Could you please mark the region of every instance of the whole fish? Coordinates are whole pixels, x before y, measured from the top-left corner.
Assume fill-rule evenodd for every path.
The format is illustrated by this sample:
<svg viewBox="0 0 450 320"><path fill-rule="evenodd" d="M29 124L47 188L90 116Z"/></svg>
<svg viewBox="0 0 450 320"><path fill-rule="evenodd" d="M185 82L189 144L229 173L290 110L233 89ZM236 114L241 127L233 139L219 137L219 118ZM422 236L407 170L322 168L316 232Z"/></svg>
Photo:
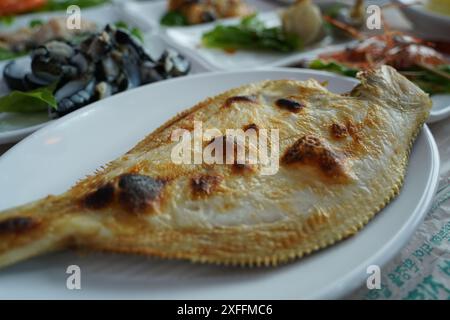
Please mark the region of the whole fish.
<svg viewBox="0 0 450 320"><path fill-rule="evenodd" d="M91 176L87 177L62 195L51 195L41 200L0 212L0 266L6 266L31 257L55 250L74 248L86 250L141 254L165 258L231 265L275 265L292 260L333 244L356 233L400 192L413 142L428 116L431 105L429 96L391 67L383 66L379 69L359 73L360 84L347 94L333 94L317 81L272 80L246 85L205 100L170 120L146 137L131 150ZM227 129L251 130L260 138L244 146L244 151L261 150L278 156L273 163L274 170L264 172L270 162L231 161L227 163L174 163L174 149L180 147L181 140L174 140L174 132L194 133L196 123L201 123L203 130L214 129L217 135L201 139L201 150L214 150L214 156L229 149L235 154L240 145L227 139Z"/></svg>

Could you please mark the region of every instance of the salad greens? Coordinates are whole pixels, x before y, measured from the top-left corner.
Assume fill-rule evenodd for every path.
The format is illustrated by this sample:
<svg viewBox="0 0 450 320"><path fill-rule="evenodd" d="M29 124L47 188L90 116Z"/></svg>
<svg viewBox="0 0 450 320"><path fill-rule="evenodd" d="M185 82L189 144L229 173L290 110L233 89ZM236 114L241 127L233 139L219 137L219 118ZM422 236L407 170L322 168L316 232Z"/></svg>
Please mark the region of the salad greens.
<svg viewBox="0 0 450 320"><path fill-rule="evenodd" d="M441 94L445 93L450 94L450 65L444 65L437 67L438 72L442 72L448 75L448 77L439 74L423 68L418 67L412 70L411 69L411 74L404 73L408 78L415 83L426 92L430 94Z"/></svg>
<svg viewBox="0 0 450 320"><path fill-rule="evenodd" d="M212 48L219 48L227 50L244 49L250 49L276 51L283 52L291 52L301 48L301 40L297 35L285 33L280 27L266 27L264 23L258 19L256 15L251 15L242 19L238 25L218 25L212 30L203 34L202 38L202 42L204 46Z"/></svg>
<svg viewBox="0 0 450 320"><path fill-rule="evenodd" d="M430 94L450 94L450 65L443 65L436 67L437 72L434 72L419 66L414 67L407 70L399 70L399 72L406 76L410 80L420 87L421 89ZM359 70L333 61L325 61L318 59L309 62L308 67L312 69L327 71L347 76L354 77ZM448 73L448 77L444 76Z"/></svg>
<svg viewBox="0 0 450 320"><path fill-rule="evenodd" d="M161 26L162 25L169 26L183 26L188 25L188 21L186 17L181 12L177 11L169 11L163 15L160 21Z"/></svg>
<svg viewBox="0 0 450 320"><path fill-rule="evenodd" d="M55 98L53 94L54 86L45 87L39 88L35 90L26 92L18 91L12 91L7 95L0 98L0 112L6 112L27 113L45 111L47 110L49 106L53 108L57 108L57 103Z"/></svg>
<svg viewBox="0 0 450 320"><path fill-rule="evenodd" d="M40 19L34 19L29 22L29 27L32 28L43 25L44 23L44 21Z"/></svg>
<svg viewBox="0 0 450 320"><path fill-rule="evenodd" d="M357 73L360 70L353 68L351 68L335 62L326 62L322 60L318 59L316 59L309 63L309 68L319 70L327 71L337 73L342 75L351 77L355 77Z"/></svg>
<svg viewBox="0 0 450 320"><path fill-rule="evenodd" d="M9 26L13 24L15 20L15 17L13 16L0 16L0 25L2 25Z"/></svg>

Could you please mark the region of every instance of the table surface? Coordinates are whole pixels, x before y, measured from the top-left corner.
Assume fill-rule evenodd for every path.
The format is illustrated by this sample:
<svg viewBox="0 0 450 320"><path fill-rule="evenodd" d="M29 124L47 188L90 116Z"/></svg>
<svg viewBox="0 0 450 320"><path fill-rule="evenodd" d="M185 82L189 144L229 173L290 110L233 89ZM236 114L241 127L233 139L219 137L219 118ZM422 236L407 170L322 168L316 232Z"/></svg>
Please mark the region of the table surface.
<svg viewBox="0 0 450 320"><path fill-rule="evenodd" d="M439 190L434 200L433 206L422 224L411 239L408 245L389 263L381 268L381 290L369 290L364 282L360 288L346 298L355 299L450 299L450 118L428 126L436 140L440 154L441 165ZM393 28L406 29L410 28L409 24L401 16L396 9L386 10L386 20ZM14 145L14 144L0 145L0 156Z"/></svg>

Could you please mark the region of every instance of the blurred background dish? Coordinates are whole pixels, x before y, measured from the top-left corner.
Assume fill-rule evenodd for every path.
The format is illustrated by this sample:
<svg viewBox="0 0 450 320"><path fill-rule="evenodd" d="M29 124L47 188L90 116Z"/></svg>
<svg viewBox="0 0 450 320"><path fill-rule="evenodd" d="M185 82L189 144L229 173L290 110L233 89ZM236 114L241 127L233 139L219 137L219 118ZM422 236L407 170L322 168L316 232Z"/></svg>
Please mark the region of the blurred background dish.
<svg viewBox="0 0 450 320"><path fill-rule="evenodd" d="M446 0L423 0L418 2L417 0L393 0L398 4L400 9L413 26L413 32L422 37L432 40L450 40L450 1Z"/></svg>
<svg viewBox="0 0 450 320"><path fill-rule="evenodd" d="M9 20L0 23L0 138L0 144L18 141L45 125L52 122L46 108L36 108L42 104L29 103L25 105L21 103L29 112L1 112L11 108L5 106L5 100L7 106L12 106L17 109L18 104L9 98L12 89L19 89L14 86L16 81L11 82L12 78L6 79L3 72L6 66L20 65L19 62L30 61L30 53L48 41L57 39L72 42L79 36L86 36L82 33L78 34L68 33L65 27L64 17L66 13L59 11L52 12L36 12L13 16L9 16ZM89 27L85 31L95 32L103 29L108 23L117 27L129 29L135 37L141 37L143 47L152 58L158 60L163 54L167 46L159 35L151 32L147 25L138 19L131 17L121 10L119 6L110 3L105 5L87 9L83 9L83 23L88 23ZM190 72L195 73L205 71L198 63L192 62ZM21 74L16 67L14 72L6 74ZM15 65L12 59L18 59Z"/></svg>

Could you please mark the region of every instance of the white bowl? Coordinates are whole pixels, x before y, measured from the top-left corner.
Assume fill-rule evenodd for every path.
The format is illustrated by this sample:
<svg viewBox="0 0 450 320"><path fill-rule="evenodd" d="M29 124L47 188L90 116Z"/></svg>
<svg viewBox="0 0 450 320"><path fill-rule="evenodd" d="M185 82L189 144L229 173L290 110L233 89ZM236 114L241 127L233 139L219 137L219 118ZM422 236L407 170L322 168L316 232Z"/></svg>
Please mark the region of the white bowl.
<svg viewBox="0 0 450 320"><path fill-rule="evenodd" d="M450 40L450 16L448 16L430 11L425 8L423 4L413 4L417 0L393 0L397 3L402 5L400 9L406 17L413 25L413 31L419 35L419 36L427 38L429 40Z"/></svg>

